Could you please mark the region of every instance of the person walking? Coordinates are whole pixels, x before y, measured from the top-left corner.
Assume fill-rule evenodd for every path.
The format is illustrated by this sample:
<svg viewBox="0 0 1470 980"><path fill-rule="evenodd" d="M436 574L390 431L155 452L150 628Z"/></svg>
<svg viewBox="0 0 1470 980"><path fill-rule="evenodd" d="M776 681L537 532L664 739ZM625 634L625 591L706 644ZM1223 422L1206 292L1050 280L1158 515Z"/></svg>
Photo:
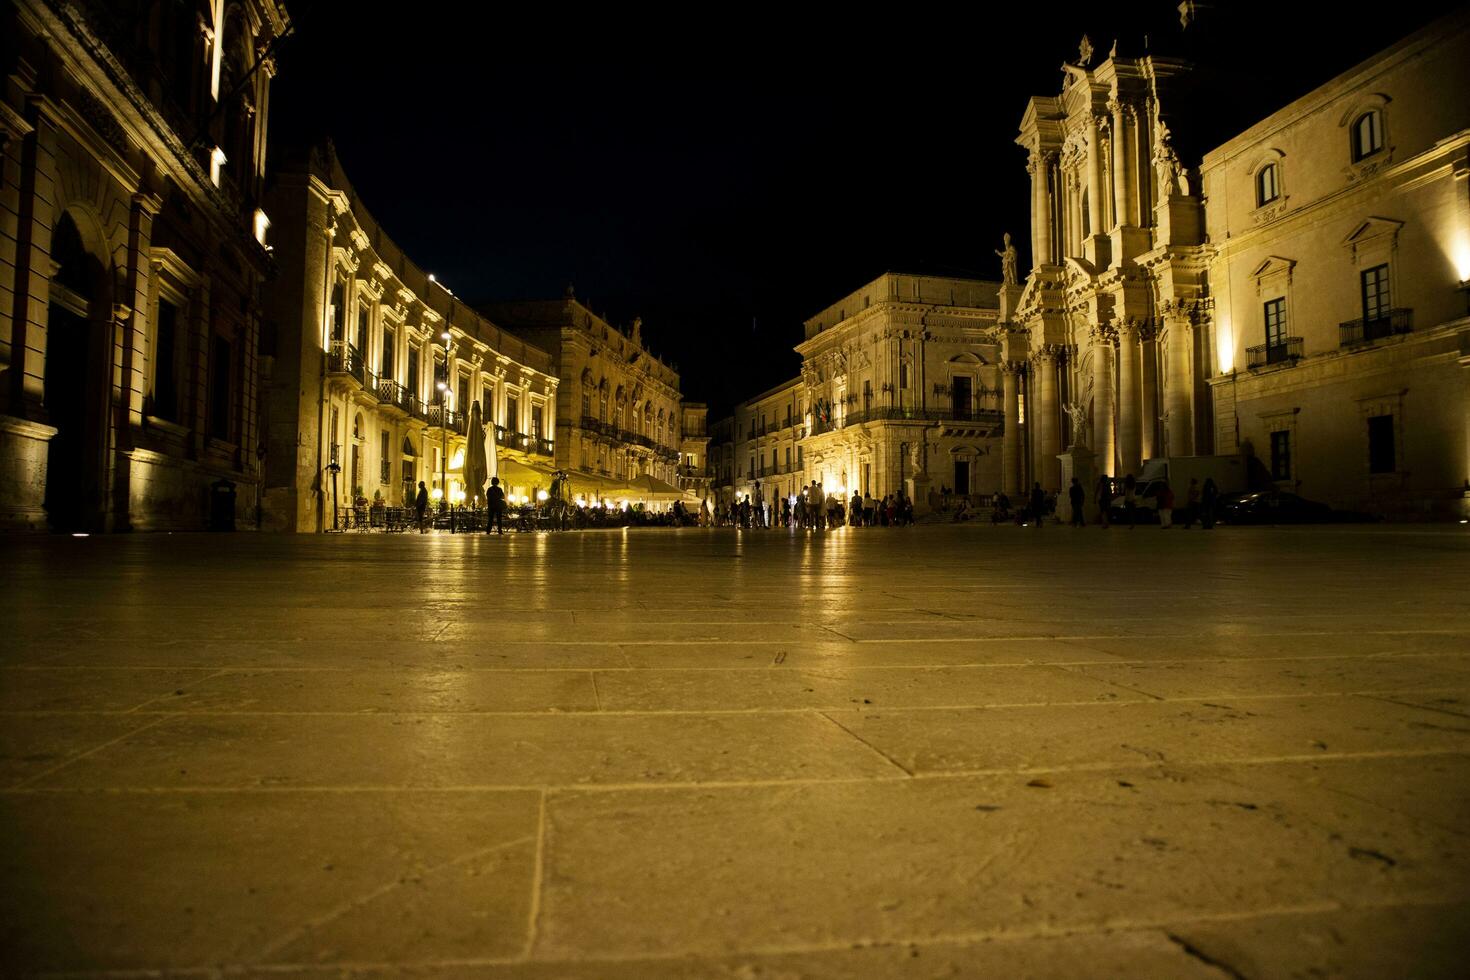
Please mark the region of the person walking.
<svg viewBox="0 0 1470 980"><path fill-rule="evenodd" d="M421 534L427 532L426 514L429 502L429 495L424 481L419 481L418 490L414 500L417 524Z"/></svg>
<svg viewBox="0 0 1470 980"><path fill-rule="evenodd" d="M1124 477L1124 503L1125 515L1130 529L1134 528L1136 520L1136 480L1131 472Z"/></svg>
<svg viewBox="0 0 1470 980"><path fill-rule="evenodd" d="M1183 528L1188 530L1199 517L1201 493L1197 478L1191 478L1186 495L1186 504Z"/></svg>
<svg viewBox="0 0 1470 980"><path fill-rule="evenodd" d="M1085 501L1085 492L1077 477L1072 477L1068 492L1071 509L1071 526L1078 527L1084 527L1085 523L1083 510Z"/></svg>
<svg viewBox="0 0 1470 980"><path fill-rule="evenodd" d="M488 511L486 533L490 533L492 525L496 528L496 533L503 534L503 526L506 503L505 493L499 484L498 477L492 477L490 487L487 493Z"/></svg>
<svg viewBox="0 0 1470 980"><path fill-rule="evenodd" d="M1167 481L1164 481L1158 493L1158 506L1160 525L1161 529L1166 529L1172 527L1172 519L1175 496Z"/></svg>
<svg viewBox="0 0 1470 980"><path fill-rule="evenodd" d="M1111 500L1113 496L1111 478L1104 474L1099 476L1095 493L1097 505L1099 510L1099 522L1105 530L1110 526L1110 514Z"/></svg>
<svg viewBox="0 0 1470 980"><path fill-rule="evenodd" d="M1213 529L1216 522L1216 512L1219 496L1218 489L1212 478L1207 477L1201 492L1201 523L1202 529Z"/></svg>
<svg viewBox="0 0 1470 980"><path fill-rule="evenodd" d="M1038 482L1034 482L1030 495L1030 510L1035 529L1041 530L1045 505L1045 494Z"/></svg>

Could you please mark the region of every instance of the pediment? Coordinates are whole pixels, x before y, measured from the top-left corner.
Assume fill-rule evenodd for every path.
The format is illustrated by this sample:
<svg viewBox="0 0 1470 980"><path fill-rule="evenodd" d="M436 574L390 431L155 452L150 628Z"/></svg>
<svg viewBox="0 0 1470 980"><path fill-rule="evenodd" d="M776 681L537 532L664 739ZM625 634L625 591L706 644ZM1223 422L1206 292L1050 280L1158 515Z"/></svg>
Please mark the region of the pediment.
<svg viewBox="0 0 1470 980"><path fill-rule="evenodd" d="M985 364L984 360L975 354L970 352L962 352L947 360L951 364L961 364L970 365Z"/></svg>
<svg viewBox="0 0 1470 980"><path fill-rule="evenodd" d="M1401 221L1374 216L1369 218L1358 225L1355 230L1343 239L1342 246L1349 248L1354 248L1365 243L1387 236L1394 239L1405 223Z"/></svg>
<svg viewBox="0 0 1470 980"><path fill-rule="evenodd" d="M1259 280L1278 275L1285 275L1290 276L1297 261L1278 256L1269 256L1251 273L1251 277Z"/></svg>

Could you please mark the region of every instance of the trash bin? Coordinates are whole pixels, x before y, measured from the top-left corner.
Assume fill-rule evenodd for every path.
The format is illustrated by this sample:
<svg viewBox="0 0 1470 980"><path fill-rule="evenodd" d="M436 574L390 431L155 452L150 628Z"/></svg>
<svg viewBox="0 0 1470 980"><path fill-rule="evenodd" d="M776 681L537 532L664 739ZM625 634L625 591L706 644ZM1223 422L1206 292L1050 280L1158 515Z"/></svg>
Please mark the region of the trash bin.
<svg viewBox="0 0 1470 980"><path fill-rule="evenodd" d="M235 531L236 486L234 482L222 478L211 484L209 531Z"/></svg>

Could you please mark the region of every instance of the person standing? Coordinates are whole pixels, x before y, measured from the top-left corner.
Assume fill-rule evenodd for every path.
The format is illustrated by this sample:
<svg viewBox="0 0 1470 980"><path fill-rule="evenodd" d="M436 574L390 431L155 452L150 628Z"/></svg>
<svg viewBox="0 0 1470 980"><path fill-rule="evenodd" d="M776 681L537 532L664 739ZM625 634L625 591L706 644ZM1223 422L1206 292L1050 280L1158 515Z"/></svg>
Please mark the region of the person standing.
<svg viewBox="0 0 1470 980"><path fill-rule="evenodd" d="M417 523L420 533L427 533L426 514L429 502L429 495L424 481L419 481L418 490L414 502Z"/></svg>
<svg viewBox="0 0 1470 980"><path fill-rule="evenodd" d="M1077 477L1072 477L1068 492L1071 509L1071 525L1075 527L1081 527L1085 526L1083 510L1085 499L1085 492Z"/></svg>
<svg viewBox="0 0 1470 980"><path fill-rule="evenodd" d="M1199 517L1199 512L1201 497L1200 487L1196 478L1191 478L1186 497L1186 504L1183 529L1189 529Z"/></svg>
<svg viewBox="0 0 1470 980"><path fill-rule="evenodd" d="M1030 509L1035 529L1041 529L1044 516L1045 502L1045 494L1038 482L1034 482L1030 497Z"/></svg>
<svg viewBox="0 0 1470 980"><path fill-rule="evenodd" d="M506 501L505 494L499 483L498 477L492 477L490 487L487 493L488 509L489 513L487 520L486 533L489 534L493 523L497 534L503 534L503 524L506 507Z"/></svg>
<svg viewBox="0 0 1470 980"><path fill-rule="evenodd" d="M1201 521L1202 529L1213 529L1216 522L1216 510L1218 503L1218 489L1212 478L1207 477L1201 493Z"/></svg>
<svg viewBox="0 0 1470 980"><path fill-rule="evenodd" d="M863 512L863 501L861 495L855 491L851 500L850 512L848 515L848 521L851 526L860 526Z"/></svg>
<svg viewBox="0 0 1470 980"><path fill-rule="evenodd" d="M1131 529L1135 526L1136 518L1136 480L1131 472L1124 477L1124 506L1126 518Z"/></svg>
<svg viewBox="0 0 1470 980"><path fill-rule="evenodd" d="M1157 496L1160 526L1162 530L1172 527L1172 519L1175 496L1167 481L1163 481Z"/></svg>
<svg viewBox="0 0 1470 980"><path fill-rule="evenodd" d="M1099 512L1099 521L1104 530L1110 526L1110 511L1112 495L1111 478L1104 474L1099 477L1095 493Z"/></svg>

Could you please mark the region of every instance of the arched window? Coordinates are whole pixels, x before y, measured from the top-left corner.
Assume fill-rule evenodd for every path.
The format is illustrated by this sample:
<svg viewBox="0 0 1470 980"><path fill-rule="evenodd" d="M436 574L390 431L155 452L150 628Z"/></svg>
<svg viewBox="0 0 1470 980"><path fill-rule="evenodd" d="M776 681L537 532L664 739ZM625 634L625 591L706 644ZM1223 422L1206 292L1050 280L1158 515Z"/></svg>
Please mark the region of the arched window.
<svg viewBox="0 0 1470 980"><path fill-rule="evenodd" d="M1278 199L1280 195L1280 187L1279 172L1277 164L1273 163L1265 166L1258 173L1256 179L1256 188L1257 206L1263 206Z"/></svg>
<svg viewBox="0 0 1470 980"><path fill-rule="evenodd" d="M1374 109L1364 113L1352 125L1353 159L1359 161L1383 149L1383 134L1382 117L1379 110Z"/></svg>

